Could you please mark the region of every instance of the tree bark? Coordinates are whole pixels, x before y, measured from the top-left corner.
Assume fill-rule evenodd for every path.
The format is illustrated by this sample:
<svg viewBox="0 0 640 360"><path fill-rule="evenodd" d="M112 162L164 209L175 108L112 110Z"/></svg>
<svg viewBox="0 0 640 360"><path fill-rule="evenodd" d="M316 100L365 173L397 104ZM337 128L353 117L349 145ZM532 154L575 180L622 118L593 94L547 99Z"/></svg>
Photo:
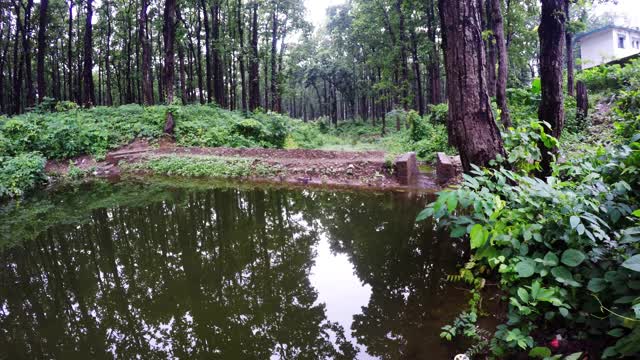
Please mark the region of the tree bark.
<svg viewBox="0 0 640 360"><path fill-rule="evenodd" d="M493 24L494 20L493 19L492 0L481 0L485 5L485 21L483 21L483 28L492 31L486 39L485 44L487 52L487 63L486 67L487 73L487 83L488 93L490 97L496 96L497 79L496 66L497 61L496 56L496 49L494 29Z"/></svg>
<svg viewBox="0 0 640 360"><path fill-rule="evenodd" d="M37 48L38 46L37 61L37 83L38 101L42 102L46 92L45 75L44 66L45 68L46 40L46 31L48 20L48 0L41 0L39 18L38 40Z"/></svg>
<svg viewBox="0 0 640 360"><path fill-rule="evenodd" d="M573 44L573 35L570 31L566 31L566 36L565 40L566 44L566 55L567 77L567 92L569 96L574 96L574 67ZM570 19L570 0L566 0L564 5L565 9L565 29Z"/></svg>
<svg viewBox="0 0 640 360"><path fill-rule="evenodd" d="M211 54L210 45L211 40L210 37L210 28L208 14L208 10L206 4L206 0L201 0L201 4L203 12L203 22L205 30L205 80L207 92L207 102L211 103L213 94L212 81ZM197 47L200 49L200 46ZM202 87L202 84L199 85Z"/></svg>
<svg viewBox="0 0 640 360"><path fill-rule="evenodd" d="M589 105L588 94L586 86L582 81L578 81L576 88L577 112L578 121L580 125L584 126L588 115L588 109Z"/></svg>
<svg viewBox="0 0 640 360"><path fill-rule="evenodd" d="M419 59L417 37L414 29L412 28L411 32L412 52L412 56L416 86L417 106L419 115L423 117L425 110L423 93L422 82L422 78Z"/></svg>
<svg viewBox="0 0 640 360"><path fill-rule="evenodd" d="M508 54L506 46L506 42L504 32L503 18L501 9L500 0L486 0L491 2L492 17L492 26L498 52L498 70L496 86L496 100L501 113L500 115L502 123L505 129L507 129L512 126L509 109L507 102L506 92L508 76Z"/></svg>
<svg viewBox="0 0 640 360"><path fill-rule="evenodd" d="M437 26L436 22L434 1L430 1L431 4L427 5L427 35L431 43L431 48L429 54L429 62L427 68L427 75L430 89L429 104L438 104L442 102L442 90L440 76L440 67L439 50L437 44Z"/></svg>
<svg viewBox="0 0 640 360"><path fill-rule="evenodd" d="M22 72L23 68L22 63L22 57L19 56L19 50L20 37L22 29L22 24L20 20L21 7L19 3L15 1L14 6L16 13L16 30L13 51L13 67L14 72L13 77L12 104L13 102L13 114L20 114L22 109L22 98L21 94L22 86Z"/></svg>
<svg viewBox="0 0 640 360"><path fill-rule="evenodd" d="M170 106L174 100L174 72L175 62L174 51L176 31L176 0L165 0L164 16L163 35L164 39L165 49L164 80L164 86L166 93L166 101ZM167 113L164 130L164 134L173 135L174 131L175 123L173 116L170 110Z"/></svg>
<svg viewBox="0 0 640 360"><path fill-rule="evenodd" d="M220 0L213 0L213 5L211 9L212 22L213 60L213 70L214 74L213 85L214 96L216 103L222 107L226 107L224 88L224 74L223 67L224 63L221 61L220 54Z"/></svg>
<svg viewBox="0 0 640 360"><path fill-rule="evenodd" d="M408 68L406 50L406 46L405 21L404 14L402 10L402 4L403 0L396 0L395 6L398 17L398 31L400 50L400 54L401 76L400 80L401 92L402 97L401 101L404 111L408 110L408 90L407 92L408 84ZM397 122L397 130L400 130L399 122Z"/></svg>
<svg viewBox="0 0 640 360"><path fill-rule="evenodd" d="M249 94L249 111L255 111L260 105L260 90L259 67L258 40L258 4L257 0L253 0L253 4L251 33L251 54L249 68L249 81L250 85Z"/></svg>
<svg viewBox="0 0 640 360"><path fill-rule="evenodd" d="M277 64L277 55L278 13L278 4L275 0L271 3L273 7L271 16L272 18L271 41L271 87L271 110L275 112L280 112L279 105L278 83Z"/></svg>
<svg viewBox="0 0 640 360"><path fill-rule="evenodd" d="M87 0L87 9L85 30L84 39L84 58L83 81L82 102L85 107L92 107L95 103L95 97L93 77L92 71L93 67L92 52L93 54L92 33L92 15L93 11L92 6L92 0Z"/></svg>
<svg viewBox="0 0 640 360"><path fill-rule="evenodd" d="M458 148L465 173L471 171L473 165L484 167L498 155L505 155L502 139L491 109L487 88L485 65L485 51L482 36L481 19L481 5L479 0L461 0L457 1L439 0L439 7L442 27L447 85L447 92L449 100L448 129L450 143Z"/></svg>
<svg viewBox="0 0 640 360"><path fill-rule="evenodd" d="M247 95L246 82L245 65L244 32L242 22L243 24L243 5L242 0L237 0L237 22L239 42L240 49L239 50L239 66L241 85L241 101L242 111L245 112L247 111Z"/></svg>
<svg viewBox="0 0 640 360"><path fill-rule="evenodd" d="M550 129L545 126L545 131L550 135L556 138L560 137L564 124L563 91L563 55L565 35L565 23L564 0L542 0L541 21L538 31L540 40L540 72L542 97L538 113L539 120L550 124ZM541 142L539 146L542 154L541 169L538 175L543 177L551 175L551 164L557 149L549 149Z"/></svg>
<svg viewBox="0 0 640 360"><path fill-rule="evenodd" d="M147 9L149 4L149 0L141 0L141 6L139 24L139 39L142 49L142 87L143 105L152 105L154 101L153 98L153 88L151 56L151 46L147 31L148 18Z"/></svg>
<svg viewBox="0 0 640 360"><path fill-rule="evenodd" d="M25 8L25 14L23 23L22 34L23 49L25 72L25 79L27 107L33 107L35 103L35 93L32 75L31 48L30 34L31 30L31 11L33 7L33 0L27 0L27 4Z"/></svg>
<svg viewBox="0 0 640 360"><path fill-rule="evenodd" d="M111 25L111 20L109 4L110 0L105 0L106 11L107 29L106 49L105 56L105 68L106 76L105 83L106 81L105 91L105 106L112 106L113 104L112 98L111 79L110 49L111 34L112 30Z"/></svg>

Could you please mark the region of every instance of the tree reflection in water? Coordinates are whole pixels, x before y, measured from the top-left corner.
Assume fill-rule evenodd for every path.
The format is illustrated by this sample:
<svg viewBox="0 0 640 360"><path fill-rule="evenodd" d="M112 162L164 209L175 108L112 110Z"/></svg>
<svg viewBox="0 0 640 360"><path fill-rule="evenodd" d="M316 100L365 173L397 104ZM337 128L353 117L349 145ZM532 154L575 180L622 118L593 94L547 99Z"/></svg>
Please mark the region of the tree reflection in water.
<svg viewBox="0 0 640 360"><path fill-rule="evenodd" d="M328 239L333 252L347 254L362 282L371 285L372 295L362 314L354 314L353 334L371 355L383 358L416 358L419 354L443 347L436 340L439 328L465 299L452 300L443 280L445 271L452 271L463 253L446 238L438 238L428 225L414 225L413 219L425 201L390 195L231 188L192 189L134 184L94 187L73 194L63 193L40 197L20 206L7 207L0 216L0 229L14 237L1 253L0 286L0 346L8 359L39 358L74 359L99 358L316 359L358 359L356 347L338 319L328 319L310 278L321 233Z"/></svg>

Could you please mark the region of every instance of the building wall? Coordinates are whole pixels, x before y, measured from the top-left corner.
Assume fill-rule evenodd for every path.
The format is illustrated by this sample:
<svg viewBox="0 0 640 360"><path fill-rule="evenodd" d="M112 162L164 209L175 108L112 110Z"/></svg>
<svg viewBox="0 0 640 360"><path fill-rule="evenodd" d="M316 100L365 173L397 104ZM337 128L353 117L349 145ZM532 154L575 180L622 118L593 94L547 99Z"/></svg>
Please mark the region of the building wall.
<svg viewBox="0 0 640 360"><path fill-rule="evenodd" d="M640 52L640 44L637 48L633 46L635 41L640 42L640 32L633 32L621 29L611 28L588 36L580 40L581 61L583 70L606 62L635 54ZM624 48L619 48L618 37L621 35L625 37L624 44Z"/></svg>

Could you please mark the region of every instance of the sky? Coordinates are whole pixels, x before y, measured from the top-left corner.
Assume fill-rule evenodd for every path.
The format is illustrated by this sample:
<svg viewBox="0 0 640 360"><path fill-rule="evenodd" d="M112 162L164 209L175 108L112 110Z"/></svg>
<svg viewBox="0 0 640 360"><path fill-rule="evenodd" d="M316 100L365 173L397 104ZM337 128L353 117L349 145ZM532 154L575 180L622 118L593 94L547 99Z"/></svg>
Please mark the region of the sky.
<svg viewBox="0 0 640 360"><path fill-rule="evenodd" d="M621 16L621 19L617 20L621 23L616 23L616 25L622 25L636 27L640 27L640 0L618 0L616 4L610 4L598 5L595 10L599 13L608 12L614 12Z"/></svg>
<svg viewBox="0 0 640 360"><path fill-rule="evenodd" d="M613 11L627 18L625 19L620 19L621 25L640 27L640 0L618 0L617 4L612 4L598 5L595 10L598 13L609 12ZM309 20L317 27L323 24L326 19L326 9L331 6L345 3L345 0L305 0L305 5L307 9L307 15Z"/></svg>

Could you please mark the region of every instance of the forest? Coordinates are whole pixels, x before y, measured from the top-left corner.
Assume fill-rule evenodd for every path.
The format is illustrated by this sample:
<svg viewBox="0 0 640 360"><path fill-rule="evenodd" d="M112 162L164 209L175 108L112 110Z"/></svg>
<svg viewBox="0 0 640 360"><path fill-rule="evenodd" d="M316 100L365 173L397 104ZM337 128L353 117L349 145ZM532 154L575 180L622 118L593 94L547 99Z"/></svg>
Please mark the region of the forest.
<svg viewBox="0 0 640 360"><path fill-rule="evenodd" d="M637 54L591 66L579 42L598 31L618 30L640 35L638 27L617 25L618 15L603 10L625 0L348 0L323 7L324 15L310 13L309 0L3 0L0 9L0 285L0 317L0 343L18 357L58 357L73 349L114 358L153 353L152 345L142 350L118 340L119 351L95 348L110 327L88 309L114 314L123 312L99 301L100 291L80 297L79 323L62 311L56 320L73 323L75 333L41 342L34 340L49 320L28 293L13 293L5 280L34 290L56 273L23 265L38 262L69 265L59 286L77 287L74 261L64 241L80 241L72 249L95 245L112 258L106 235L113 228L136 256L127 266L147 265L150 271L165 271L146 261L160 254L143 252L138 240L156 244L165 265L174 261L164 248L188 248L187 276L202 265L221 267L214 242L224 238L235 245L223 249L239 259L220 274L220 283L201 286L220 297L218 285L227 284L241 298L243 275L259 269L267 280L256 280L261 293L248 300L259 324L260 296L276 301L263 282L284 275L264 263L295 268L295 281L282 280L284 290L311 317L303 324L310 344L300 345L279 332L273 337L242 324L243 310L233 309L235 331L262 337L252 350L261 357L359 359L363 352L385 359L405 358L451 348L464 359L538 358L543 359L638 358L640 349L640 60ZM371 284L374 296L350 326L330 322L308 277L325 229L333 254L347 254L363 283ZM207 311L195 308L204 323L181 322L177 341L184 353L162 353L169 358L217 351L207 346L219 338L206 331ZM378 206L375 197L343 202L342 186L357 192L421 193L429 204L404 203L396 198ZM236 182L301 187L301 194L264 190L226 192ZM453 302L456 312L436 324L433 306L447 307L442 297L464 288ZM80 252L85 260L108 268L119 303L125 291L115 262L104 265ZM420 180L408 187L403 178L402 157L408 153ZM205 299L192 288L192 296L210 309L232 305L233 300ZM455 175L440 183L442 162L460 158ZM201 339L193 350L181 342L192 324ZM265 213L279 228L271 245L258 239L270 230ZM186 225L217 229L204 243ZM225 186L210 185L192 190L191 180L225 179ZM437 260L426 244L435 243L440 250L461 259ZM639 41L618 36L618 48L640 49ZM383 259L362 234L366 235L387 249ZM49 250L45 257L67 256L61 260L24 260ZM241 346L221 353L250 357ZM438 260L456 269L431 272ZM136 202L154 213L150 226ZM410 272L392 260L410 257ZM313 186L337 193L306 193ZM278 308L269 308L270 320L279 317ZM384 288L385 277L393 278L395 287ZM142 309L146 306L142 290L136 297ZM134 236L125 229L129 220L136 229ZM315 197L322 199L322 209L313 207ZM102 286L101 272L90 275ZM435 341L424 329L438 332ZM240 230L252 226L250 237ZM292 249L291 259L279 256ZM217 316L216 325L230 320ZM177 291L167 279L167 291Z"/></svg>

